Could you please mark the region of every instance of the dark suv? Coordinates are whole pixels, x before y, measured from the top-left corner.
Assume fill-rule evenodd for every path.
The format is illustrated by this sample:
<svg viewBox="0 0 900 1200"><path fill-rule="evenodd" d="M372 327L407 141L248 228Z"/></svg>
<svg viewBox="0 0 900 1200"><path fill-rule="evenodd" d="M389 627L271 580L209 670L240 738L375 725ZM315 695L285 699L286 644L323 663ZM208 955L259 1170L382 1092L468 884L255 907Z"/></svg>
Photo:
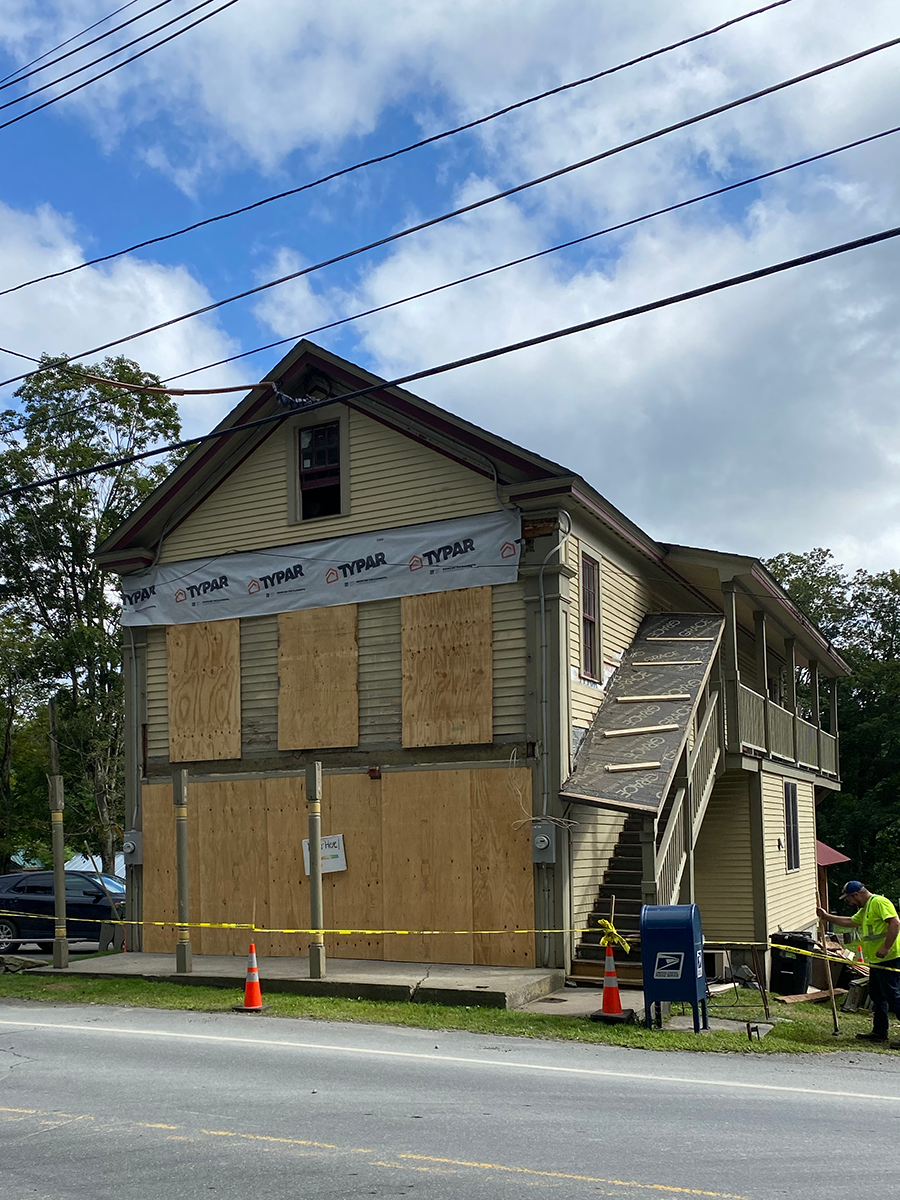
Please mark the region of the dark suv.
<svg viewBox="0 0 900 1200"><path fill-rule="evenodd" d="M14 952L22 942L36 942L44 952L52 949L54 932L54 873L47 871L33 871L0 876L0 953ZM99 939L100 922L124 918L125 887L123 881L115 877L80 871L66 871L66 888L67 936L72 941L95 941Z"/></svg>

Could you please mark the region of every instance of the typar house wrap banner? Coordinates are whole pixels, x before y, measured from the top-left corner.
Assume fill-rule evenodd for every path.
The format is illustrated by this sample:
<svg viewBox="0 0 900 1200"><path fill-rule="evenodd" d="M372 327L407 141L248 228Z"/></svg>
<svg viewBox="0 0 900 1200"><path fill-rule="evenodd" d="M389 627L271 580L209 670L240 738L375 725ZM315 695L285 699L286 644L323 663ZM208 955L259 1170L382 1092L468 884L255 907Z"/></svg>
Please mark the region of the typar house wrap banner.
<svg viewBox="0 0 900 1200"><path fill-rule="evenodd" d="M122 577L122 624L134 626L176 624L242 617L513 582L517 579L521 531L519 512L506 511L262 550L168 564Z"/></svg>

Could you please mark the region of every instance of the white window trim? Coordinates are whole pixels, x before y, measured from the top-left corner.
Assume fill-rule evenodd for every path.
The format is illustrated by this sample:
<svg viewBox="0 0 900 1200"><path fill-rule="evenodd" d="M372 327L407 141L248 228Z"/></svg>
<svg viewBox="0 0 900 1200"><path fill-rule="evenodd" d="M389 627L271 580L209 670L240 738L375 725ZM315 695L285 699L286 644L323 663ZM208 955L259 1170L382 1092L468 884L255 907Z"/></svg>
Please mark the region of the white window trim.
<svg viewBox="0 0 900 1200"><path fill-rule="evenodd" d="M306 413L299 413L287 422L286 448L287 452L287 520L289 524L301 524L312 529L319 523L350 515L349 410L345 405L338 404ZM336 420L339 424L341 511L337 514L303 520L299 468L299 437L301 430L314 426L332 423Z"/></svg>

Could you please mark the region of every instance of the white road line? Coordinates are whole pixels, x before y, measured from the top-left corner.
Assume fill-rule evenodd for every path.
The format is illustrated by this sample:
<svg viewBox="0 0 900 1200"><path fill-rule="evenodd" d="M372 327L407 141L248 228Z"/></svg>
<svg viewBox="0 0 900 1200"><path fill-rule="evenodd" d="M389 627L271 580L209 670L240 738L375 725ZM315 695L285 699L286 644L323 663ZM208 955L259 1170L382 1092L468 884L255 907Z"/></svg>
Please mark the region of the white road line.
<svg viewBox="0 0 900 1200"><path fill-rule="evenodd" d="M475 1066L482 1068L499 1068L603 1078L616 1078L651 1083L683 1084L696 1086L841 1098L853 1098L900 1103L900 1095L892 1095L715 1079L696 1078L637 1072L616 1071L593 1068L501 1061L460 1056L398 1051L283 1040L158 1030L145 1030L114 1027L0 1019L0 1026L121 1035L131 1038L142 1037L316 1051Z"/></svg>

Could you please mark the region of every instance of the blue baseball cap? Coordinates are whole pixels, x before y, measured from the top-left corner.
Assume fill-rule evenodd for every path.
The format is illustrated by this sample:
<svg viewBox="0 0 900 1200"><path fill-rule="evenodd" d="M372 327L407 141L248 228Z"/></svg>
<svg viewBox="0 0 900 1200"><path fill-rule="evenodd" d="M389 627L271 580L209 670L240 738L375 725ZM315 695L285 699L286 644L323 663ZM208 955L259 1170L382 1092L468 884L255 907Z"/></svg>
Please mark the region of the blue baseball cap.
<svg viewBox="0 0 900 1200"><path fill-rule="evenodd" d="M841 894L842 897L857 893L864 890L864 886L859 880L851 880L846 883Z"/></svg>

